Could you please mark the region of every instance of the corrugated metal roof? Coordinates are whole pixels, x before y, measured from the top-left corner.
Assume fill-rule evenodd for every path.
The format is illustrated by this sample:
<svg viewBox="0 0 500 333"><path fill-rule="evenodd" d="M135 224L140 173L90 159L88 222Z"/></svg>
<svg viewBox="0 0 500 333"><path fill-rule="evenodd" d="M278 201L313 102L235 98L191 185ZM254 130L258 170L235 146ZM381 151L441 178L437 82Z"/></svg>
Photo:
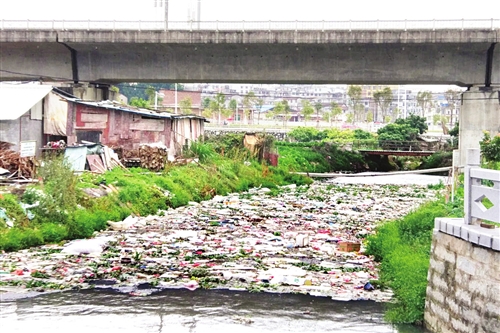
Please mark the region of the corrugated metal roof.
<svg viewBox="0 0 500 333"><path fill-rule="evenodd" d="M91 101L86 101L75 98L74 99L65 97L67 99L73 102L80 104L89 106L98 107L117 110L125 112L129 112L155 118L173 118L184 119L186 118L206 120L206 118L195 115L184 115L174 114L167 112L158 112L151 110L129 106L125 106L117 102L108 100L104 101L95 102Z"/></svg>
<svg viewBox="0 0 500 333"><path fill-rule="evenodd" d="M0 120L13 120L17 119L27 112L49 93L52 89L52 85L46 85L24 84L20 85L8 84L0 84Z"/></svg>
<svg viewBox="0 0 500 333"><path fill-rule="evenodd" d="M153 111L147 109L137 108L122 105L117 102L107 100L105 101L94 102L92 101L85 101L77 99L72 99L66 98L69 100L78 104L101 108L117 110L125 112L129 112L156 118L171 118L174 116L170 113L165 112L161 113Z"/></svg>

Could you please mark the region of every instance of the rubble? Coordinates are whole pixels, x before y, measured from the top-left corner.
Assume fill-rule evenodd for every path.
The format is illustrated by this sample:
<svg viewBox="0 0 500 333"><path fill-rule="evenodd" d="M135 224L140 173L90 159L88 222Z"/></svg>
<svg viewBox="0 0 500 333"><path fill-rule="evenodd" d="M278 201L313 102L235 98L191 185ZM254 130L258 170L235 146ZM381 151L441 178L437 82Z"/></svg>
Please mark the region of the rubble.
<svg viewBox="0 0 500 333"><path fill-rule="evenodd" d="M402 217L422 203L433 198L436 192L423 186L368 185L316 182L309 186L285 186L277 197L268 196L269 188L256 188L244 193L216 196L211 200L161 212L157 216L131 217L122 222L110 221L111 228L98 234L95 239L71 242L64 246L50 245L0 255L0 285L21 285L34 290L77 288L121 288L133 295L143 295L135 288L146 283L152 288L185 288L192 290L199 288L218 288L279 293L301 293L341 300L369 299L379 301L391 301L391 290L379 290L375 281L379 278L377 264L364 253L363 240L380 221Z"/></svg>

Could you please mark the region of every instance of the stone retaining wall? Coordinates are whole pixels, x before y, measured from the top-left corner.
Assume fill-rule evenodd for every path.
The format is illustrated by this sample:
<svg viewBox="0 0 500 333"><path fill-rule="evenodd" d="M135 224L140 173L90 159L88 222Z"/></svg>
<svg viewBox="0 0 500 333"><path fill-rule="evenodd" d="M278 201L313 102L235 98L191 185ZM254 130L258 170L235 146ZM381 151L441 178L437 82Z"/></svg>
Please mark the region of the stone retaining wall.
<svg viewBox="0 0 500 333"><path fill-rule="evenodd" d="M496 243L500 229L492 229L492 234L490 246L480 245L481 235L476 243L457 236L457 232L453 233L453 228L458 229L457 221L452 221L450 229L446 222L436 218L436 227L433 235L424 319L426 327L434 332L444 333L448 332L459 333L500 332L500 252L496 247ZM466 229L473 226L465 227L462 223L462 228Z"/></svg>

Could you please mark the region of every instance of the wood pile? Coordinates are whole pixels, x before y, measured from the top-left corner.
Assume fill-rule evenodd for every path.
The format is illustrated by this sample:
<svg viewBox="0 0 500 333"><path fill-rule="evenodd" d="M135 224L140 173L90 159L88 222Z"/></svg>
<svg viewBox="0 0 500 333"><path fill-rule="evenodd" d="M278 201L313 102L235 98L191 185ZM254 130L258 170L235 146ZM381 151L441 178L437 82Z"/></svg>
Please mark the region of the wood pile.
<svg viewBox="0 0 500 333"><path fill-rule="evenodd" d="M121 162L127 167L140 167L141 165L141 160L139 156L139 149L128 149L130 150L121 149L118 153Z"/></svg>
<svg viewBox="0 0 500 333"><path fill-rule="evenodd" d="M20 153L7 149L3 149L3 146L0 146L0 168L10 171L12 176L27 178L33 178L35 171L35 159L32 157L28 157L20 158Z"/></svg>
<svg viewBox="0 0 500 333"><path fill-rule="evenodd" d="M108 170L111 170L116 167L119 167L123 169L126 169L124 165L121 162L118 156L113 150L106 146L103 146L103 151L100 155L104 168Z"/></svg>
<svg viewBox="0 0 500 333"><path fill-rule="evenodd" d="M164 169L167 161L168 155L168 151L166 147L160 147L143 145L139 149L139 156L141 164L141 167L146 168L152 171L159 171Z"/></svg>

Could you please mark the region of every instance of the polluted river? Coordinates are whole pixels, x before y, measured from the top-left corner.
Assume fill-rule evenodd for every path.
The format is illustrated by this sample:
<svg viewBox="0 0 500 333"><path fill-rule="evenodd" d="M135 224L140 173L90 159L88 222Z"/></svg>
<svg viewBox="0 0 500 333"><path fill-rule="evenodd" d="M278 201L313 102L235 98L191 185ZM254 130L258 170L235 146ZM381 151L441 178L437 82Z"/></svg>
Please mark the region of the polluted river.
<svg viewBox="0 0 500 333"><path fill-rule="evenodd" d="M211 200L161 212L157 216L130 217L121 222L110 223L109 229L96 234L94 238L0 254L0 320L5 330L51 332L56 328L70 331L144 332L349 332L425 332L421 328L410 326L393 326L383 321L385 303L392 301L392 292L378 286L378 264L365 254L363 241L381 221L400 218L423 203L436 197L439 193L428 186L446 180L439 176L407 175L352 178L341 178L319 181L307 186L285 185L278 195L271 196L267 188L256 188L244 193L216 196Z"/></svg>

